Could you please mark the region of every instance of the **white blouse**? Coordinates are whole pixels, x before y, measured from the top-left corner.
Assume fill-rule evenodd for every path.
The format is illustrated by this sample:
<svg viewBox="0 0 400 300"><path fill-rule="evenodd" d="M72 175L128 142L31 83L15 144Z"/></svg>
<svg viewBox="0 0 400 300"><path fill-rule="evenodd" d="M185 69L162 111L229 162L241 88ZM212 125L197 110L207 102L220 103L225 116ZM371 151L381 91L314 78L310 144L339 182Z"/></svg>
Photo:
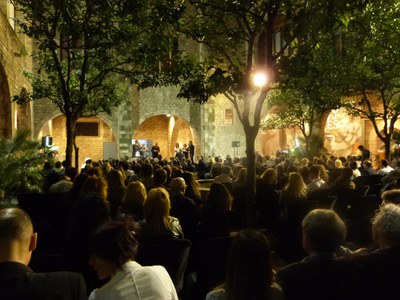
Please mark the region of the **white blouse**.
<svg viewBox="0 0 400 300"><path fill-rule="evenodd" d="M177 300L179 299L172 281L168 273L164 267L160 266L142 266L136 262L132 261L129 261L122 266L112 277L108 283L92 292L89 297L89 300L161 300Z"/></svg>

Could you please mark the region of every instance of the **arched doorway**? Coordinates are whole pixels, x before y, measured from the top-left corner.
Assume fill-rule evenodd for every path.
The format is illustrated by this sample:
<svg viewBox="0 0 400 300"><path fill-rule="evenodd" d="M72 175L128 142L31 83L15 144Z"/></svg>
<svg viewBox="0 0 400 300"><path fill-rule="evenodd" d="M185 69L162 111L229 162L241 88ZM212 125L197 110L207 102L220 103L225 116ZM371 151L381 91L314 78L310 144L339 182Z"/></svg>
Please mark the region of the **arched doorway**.
<svg viewBox="0 0 400 300"><path fill-rule="evenodd" d="M9 87L6 74L4 69L2 65L0 65L0 138L10 138L12 133L11 114L11 105L10 98Z"/></svg>
<svg viewBox="0 0 400 300"><path fill-rule="evenodd" d="M86 158L90 158L94 161L97 161L110 158L118 158L116 150L116 138L110 126L98 117L88 117L78 119L76 143L79 148L79 166L83 165ZM40 141L43 137L48 136L52 137L52 145L58 152L57 159L61 161L65 159L66 139L65 115L58 115L47 122L42 128L38 137ZM107 155L107 148L110 143L115 145L115 155Z"/></svg>
<svg viewBox="0 0 400 300"><path fill-rule="evenodd" d="M195 135L192 128L188 122L182 118L170 115L159 115L148 118L140 124L133 134L132 140L148 141L147 145L151 145L158 143L162 157L167 158L171 157L175 154L173 150L176 143L179 143L181 148L184 144L188 144L189 141L193 141L197 148L200 149L198 145L198 140Z"/></svg>

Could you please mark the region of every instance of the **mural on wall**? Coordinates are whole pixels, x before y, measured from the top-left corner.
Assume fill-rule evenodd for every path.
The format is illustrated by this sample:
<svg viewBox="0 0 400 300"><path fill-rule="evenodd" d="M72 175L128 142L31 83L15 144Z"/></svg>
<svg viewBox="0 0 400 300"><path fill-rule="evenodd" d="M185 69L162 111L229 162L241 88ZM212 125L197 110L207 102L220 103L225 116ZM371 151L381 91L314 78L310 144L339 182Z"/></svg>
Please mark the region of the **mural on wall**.
<svg viewBox="0 0 400 300"><path fill-rule="evenodd" d="M360 144L362 132L361 127L361 122L360 118L356 118L348 115L345 109L341 108L342 109L332 110L327 120L325 130L325 141L324 145L329 153L333 153L338 156L357 155L357 148Z"/></svg>

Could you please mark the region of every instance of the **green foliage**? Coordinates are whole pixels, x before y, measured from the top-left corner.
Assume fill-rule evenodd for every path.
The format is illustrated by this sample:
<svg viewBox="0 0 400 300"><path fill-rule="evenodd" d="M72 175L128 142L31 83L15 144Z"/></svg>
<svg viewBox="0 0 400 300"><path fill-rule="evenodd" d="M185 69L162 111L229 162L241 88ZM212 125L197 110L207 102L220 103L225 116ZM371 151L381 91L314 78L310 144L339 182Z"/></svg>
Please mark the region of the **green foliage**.
<svg viewBox="0 0 400 300"><path fill-rule="evenodd" d="M48 99L58 106L61 112L65 114L67 121L67 143L66 156L67 164L71 165L72 147L75 143L75 124L77 119L84 116L93 116L102 112L111 113L113 107L118 106L123 98L120 92L125 79L141 88L166 84L172 67L179 56L177 28L179 19L184 8L183 0L148 1L144 0L133 1L127 0L93 0L89 1L77 0L61 0L55 1L43 0L11 0L23 16L17 22L22 32L35 40L34 60L37 65L37 73L25 73L32 85L33 91L24 95L16 95L12 99L19 103L37 99Z"/></svg>
<svg viewBox="0 0 400 300"><path fill-rule="evenodd" d="M29 131L24 131L19 133L12 139L4 139L0 140L0 199L6 199L15 198L18 193L29 191L41 191L43 184L43 177L41 171L42 165L45 160L45 155L41 146L38 142L29 140Z"/></svg>

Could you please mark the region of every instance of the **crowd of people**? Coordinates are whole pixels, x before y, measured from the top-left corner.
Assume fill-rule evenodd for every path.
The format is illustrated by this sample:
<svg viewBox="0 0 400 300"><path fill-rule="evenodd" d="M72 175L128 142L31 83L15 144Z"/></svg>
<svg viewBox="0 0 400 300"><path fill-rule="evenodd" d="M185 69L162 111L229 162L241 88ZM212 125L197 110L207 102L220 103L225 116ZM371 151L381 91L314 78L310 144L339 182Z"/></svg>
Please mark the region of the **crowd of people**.
<svg viewBox="0 0 400 300"><path fill-rule="evenodd" d="M51 299L41 290L46 281L53 282L65 277L71 289L82 296L70 296L66 293L63 299L84 299L85 290L91 299L265 299L400 299L400 163L383 160L373 163L366 152L361 156L338 157L323 155L312 159L291 157L286 154L276 157L257 157L256 167L257 173L255 201L256 213L249 223L246 158L217 157L205 159L201 156L197 163L185 156L168 159L142 158L94 162L89 159L83 169L66 168L58 161L53 167L50 162L45 167L45 193L57 193L62 197L60 209L66 216L67 222L60 247L67 271L40 277L28 267L37 238L28 215L18 207L0 210L0 299L22 299L21 295L31 294L34 299ZM160 266L141 266L136 260L138 245L147 241L189 239L191 246L184 290L176 290L166 269ZM191 288L196 285L195 275L198 270L198 256L209 255L198 250L202 244L222 237L230 239L230 246L226 253L226 272L219 285L204 290ZM28 283L17 291L9 288L14 280L21 286L25 279ZM367 239L359 239L360 227L367 228ZM365 209L367 202L376 205L377 213ZM50 284L46 289L50 295L55 295L57 289ZM202 184L207 197L199 191ZM250 223L255 225L253 229L246 228ZM330 198L331 202L321 201Z"/></svg>

